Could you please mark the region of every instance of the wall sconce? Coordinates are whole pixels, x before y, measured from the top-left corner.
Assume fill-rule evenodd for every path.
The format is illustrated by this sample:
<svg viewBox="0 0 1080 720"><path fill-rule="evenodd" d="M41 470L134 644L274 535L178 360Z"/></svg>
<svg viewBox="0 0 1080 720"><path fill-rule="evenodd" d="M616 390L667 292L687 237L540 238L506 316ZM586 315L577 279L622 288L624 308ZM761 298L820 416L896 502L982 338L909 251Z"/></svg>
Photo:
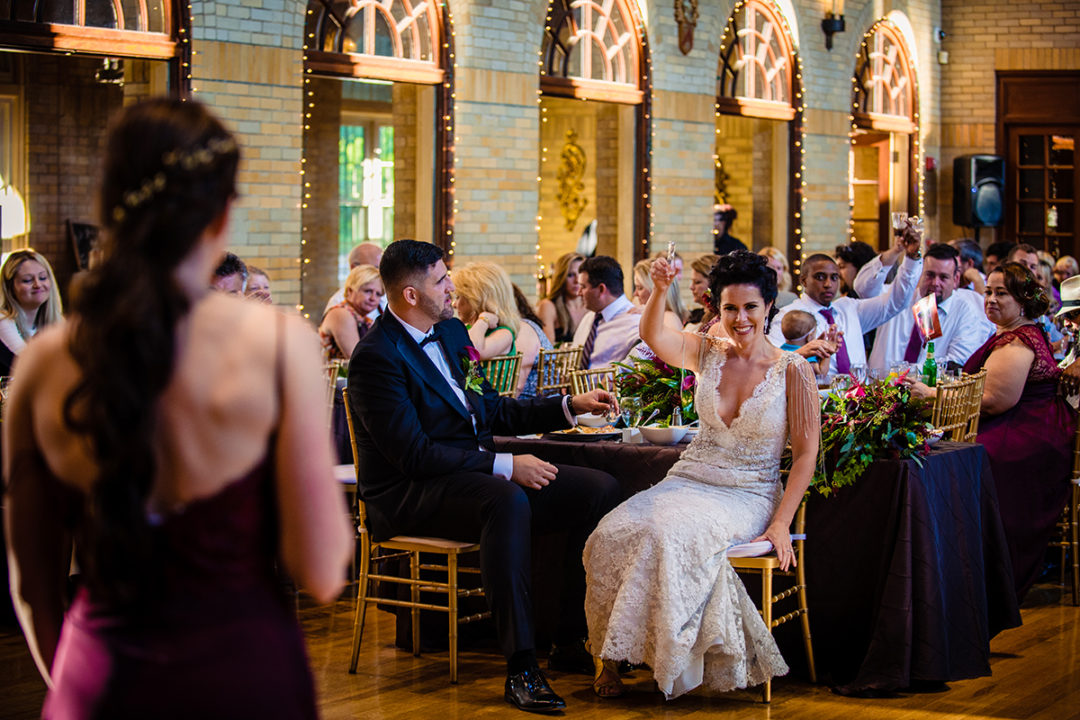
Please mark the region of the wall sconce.
<svg viewBox="0 0 1080 720"><path fill-rule="evenodd" d="M825 45L827 50L831 51L833 44L833 34L845 31L844 13L844 0L829 0L830 7L821 23L822 30L825 34Z"/></svg>

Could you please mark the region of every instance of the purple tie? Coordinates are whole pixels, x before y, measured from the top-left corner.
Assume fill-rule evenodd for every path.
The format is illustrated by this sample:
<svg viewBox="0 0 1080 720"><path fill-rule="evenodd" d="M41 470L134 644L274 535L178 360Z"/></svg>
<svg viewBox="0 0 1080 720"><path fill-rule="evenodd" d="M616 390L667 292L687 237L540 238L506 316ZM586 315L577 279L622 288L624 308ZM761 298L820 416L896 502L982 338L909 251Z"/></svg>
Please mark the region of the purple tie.
<svg viewBox="0 0 1080 720"><path fill-rule="evenodd" d="M905 362L913 363L917 361L921 352L923 344L922 336L919 329L917 321L913 326L912 332L904 356Z"/></svg>
<svg viewBox="0 0 1080 720"><path fill-rule="evenodd" d="M845 340L841 339L836 355L837 367L838 374L849 374L851 366ZM835 325L834 314L831 308L824 308L819 311L825 318L830 325Z"/></svg>
<svg viewBox="0 0 1080 720"><path fill-rule="evenodd" d="M590 367L591 356L593 351L600 323L604 320L601 313L597 312L595 316L581 354L581 367L588 370Z"/></svg>

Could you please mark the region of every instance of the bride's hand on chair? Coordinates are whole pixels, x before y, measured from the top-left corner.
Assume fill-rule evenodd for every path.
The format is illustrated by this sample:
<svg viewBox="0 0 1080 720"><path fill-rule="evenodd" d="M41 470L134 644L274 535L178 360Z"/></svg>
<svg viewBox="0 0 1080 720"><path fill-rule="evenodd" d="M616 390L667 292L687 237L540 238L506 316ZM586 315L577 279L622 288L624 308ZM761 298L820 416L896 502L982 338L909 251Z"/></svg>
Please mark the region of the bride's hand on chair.
<svg viewBox="0 0 1080 720"><path fill-rule="evenodd" d="M761 536L754 538L754 542L768 540L773 544L782 571L786 571L797 565L790 533L787 525L779 523L772 523Z"/></svg>

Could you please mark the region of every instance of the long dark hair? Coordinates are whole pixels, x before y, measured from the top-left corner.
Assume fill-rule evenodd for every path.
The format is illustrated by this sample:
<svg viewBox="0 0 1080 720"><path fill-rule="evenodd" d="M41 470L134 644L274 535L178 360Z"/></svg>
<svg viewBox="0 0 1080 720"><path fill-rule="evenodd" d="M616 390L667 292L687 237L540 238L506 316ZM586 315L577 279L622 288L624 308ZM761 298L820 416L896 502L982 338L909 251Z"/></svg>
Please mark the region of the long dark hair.
<svg viewBox="0 0 1080 720"><path fill-rule="evenodd" d="M85 522L81 530L82 568L93 596L118 606L134 605L160 589L146 506L156 473L154 442L157 402L174 371L175 327L189 310L189 301L173 274L234 196L239 150L231 133L200 103L156 98L124 109L113 119L108 132L98 209L106 238L104 261L89 274L76 300L70 350L83 374L64 404L64 420L73 431L89 437L100 473L89 496Z"/></svg>

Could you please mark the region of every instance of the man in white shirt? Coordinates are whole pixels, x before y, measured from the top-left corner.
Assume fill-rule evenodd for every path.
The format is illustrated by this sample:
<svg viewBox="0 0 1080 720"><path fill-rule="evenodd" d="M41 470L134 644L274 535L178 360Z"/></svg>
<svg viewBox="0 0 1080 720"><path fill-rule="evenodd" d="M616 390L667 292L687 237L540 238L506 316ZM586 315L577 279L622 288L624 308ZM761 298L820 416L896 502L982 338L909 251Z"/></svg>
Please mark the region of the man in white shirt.
<svg viewBox="0 0 1080 720"><path fill-rule="evenodd" d="M597 256L584 260L577 273L582 290L584 304L589 311L583 317L574 335L573 344L583 346L582 367L586 369L603 367L624 359L639 341L640 314L632 312L632 302L624 295L624 278L622 270L615 259L607 256Z"/></svg>
<svg viewBox="0 0 1080 720"><path fill-rule="evenodd" d="M836 352L831 359L828 376L849 373L852 367L865 366L867 361L863 337L864 333L881 325L909 306L922 269L920 250L921 238L917 232L908 229L903 239L905 256L896 278L888 293L863 299L856 299L844 296L837 298L841 280L837 264L830 256L822 254L810 255L802 265L801 282L805 289L799 299L784 307L772 321L769 338L778 348L785 342L781 329L782 316L792 310L804 310L816 318L818 336L824 335L832 324L841 333Z"/></svg>
<svg viewBox="0 0 1080 720"><path fill-rule="evenodd" d="M357 245L350 252L348 257L350 270L365 264L379 267L383 251L378 244L371 242L365 242ZM344 301L345 288L339 288L329 299L323 311L323 316L332 308ZM384 295L378 308L369 314L370 319L374 319L386 309L387 303Z"/></svg>
<svg viewBox="0 0 1080 720"><path fill-rule="evenodd" d="M982 308L982 300L975 292L956 287L959 277L959 253L953 246L942 244L935 244L929 248L923 261L923 270L919 280L916 300L933 293L936 300L942 335L934 340L936 360L963 365L975 350L981 346L994 330ZM914 316L910 309L900 313L884 324L878 331L870 357L869 366L883 372L902 362L921 363L925 361L927 344L915 326ZM856 281L856 292L878 294L883 289L869 273Z"/></svg>

